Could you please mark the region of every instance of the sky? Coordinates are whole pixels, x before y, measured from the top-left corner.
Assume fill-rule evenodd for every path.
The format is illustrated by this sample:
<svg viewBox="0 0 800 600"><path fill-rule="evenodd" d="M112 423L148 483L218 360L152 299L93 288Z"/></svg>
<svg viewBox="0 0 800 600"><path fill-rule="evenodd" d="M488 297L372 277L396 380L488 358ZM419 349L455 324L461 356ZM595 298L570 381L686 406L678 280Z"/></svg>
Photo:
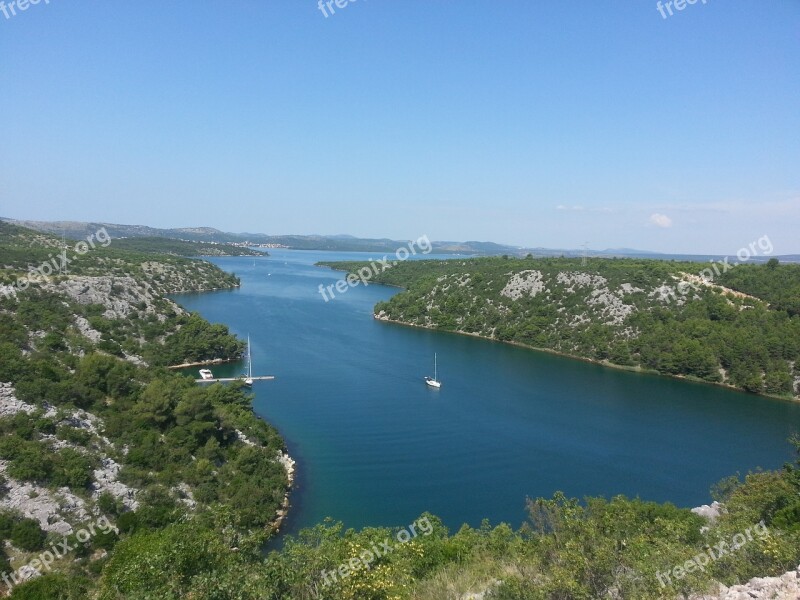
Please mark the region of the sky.
<svg viewBox="0 0 800 600"><path fill-rule="evenodd" d="M444 0L352 0L320 10L317 0L150 1L42 0L24 10L6 0L0 7L0 216L20 219L93 221L166 227L211 226L225 231L279 234L343 234L400 239L478 240L532 247L605 249L623 247L670 253L730 254L767 235L777 255L800 251L800 0L699 0L680 9L650 0L624 0L559 2Z"/></svg>

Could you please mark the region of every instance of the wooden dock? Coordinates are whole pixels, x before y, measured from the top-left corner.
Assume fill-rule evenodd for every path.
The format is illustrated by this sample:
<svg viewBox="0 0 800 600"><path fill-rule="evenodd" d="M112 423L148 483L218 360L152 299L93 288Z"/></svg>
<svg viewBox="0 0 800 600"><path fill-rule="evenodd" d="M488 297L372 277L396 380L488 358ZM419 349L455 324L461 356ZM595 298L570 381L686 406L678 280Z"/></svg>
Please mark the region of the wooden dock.
<svg viewBox="0 0 800 600"><path fill-rule="evenodd" d="M224 378L202 379L195 379L195 383L203 383L228 382L243 381L247 378L243 376L238 377ZM255 381L274 380L276 376L253 376L251 379Z"/></svg>

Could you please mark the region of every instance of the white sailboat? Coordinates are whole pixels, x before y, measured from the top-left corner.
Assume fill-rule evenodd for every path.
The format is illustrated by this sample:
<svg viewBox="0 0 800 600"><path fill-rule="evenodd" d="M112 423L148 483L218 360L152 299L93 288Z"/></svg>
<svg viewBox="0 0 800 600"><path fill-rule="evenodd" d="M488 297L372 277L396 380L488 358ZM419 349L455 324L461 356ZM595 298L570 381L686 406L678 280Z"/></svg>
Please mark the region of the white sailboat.
<svg viewBox="0 0 800 600"><path fill-rule="evenodd" d="M244 385L248 387L252 387L253 383L252 366L252 357L250 339L248 334L248 344L247 348L248 364L248 371L244 380Z"/></svg>
<svg viewBox="0 0 800 600"><path fill-rule="evenodd" d="M434 357L434 374L433 378L426 376L425 379L426 384L429 386L437 389L441 387L441 383L438 379L437 356L435 352Z"/></svg>

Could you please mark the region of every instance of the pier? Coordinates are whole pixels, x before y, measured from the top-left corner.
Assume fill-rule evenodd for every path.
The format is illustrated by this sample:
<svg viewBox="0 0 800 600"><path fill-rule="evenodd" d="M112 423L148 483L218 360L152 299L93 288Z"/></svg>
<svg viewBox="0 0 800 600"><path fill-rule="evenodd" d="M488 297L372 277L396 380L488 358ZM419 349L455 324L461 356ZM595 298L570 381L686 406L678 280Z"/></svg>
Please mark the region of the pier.
<svg viewBox="0 0 800 600"><path fill-rule="evenodd" d="M203 379L195 379L195 383L210 383L221 382L223 383L228 382L243 381L248 377L240 376L238 377L223 378ZM256 381L274 380L276 376L254 376L249 379Z"/></svg>

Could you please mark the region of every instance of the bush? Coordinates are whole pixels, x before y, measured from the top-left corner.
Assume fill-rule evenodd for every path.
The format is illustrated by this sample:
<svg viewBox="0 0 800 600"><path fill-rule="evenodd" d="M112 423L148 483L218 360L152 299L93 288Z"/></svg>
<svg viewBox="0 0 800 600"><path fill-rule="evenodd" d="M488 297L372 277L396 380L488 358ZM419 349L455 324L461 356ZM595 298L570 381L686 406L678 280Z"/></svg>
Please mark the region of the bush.
<svg viewBox="0 0 800 600"><path fill-rule="evenodd" d="M24 440L19 435L7 435L0 438L0 459L7 460L12 460L17 457L25 446Z"/></svg>
<svg viewBox="0 0 800 600"><path fill-rule="evenodd" d="M4 540L9 539L10 537L14 522L14 518L10 514L6 513L0 513L0 542Z"/></svg>
<svg viewBox="0 0 800 600"><path fill-rule="evenodd" d="M92 434L87 430L66 425L61 425L58 429L56 434L59 439L67 441L80 446L87 446L92 438Z"/></svg>
<svg viewBox="0 0 800 600"><path fill-rule="evenodd" d="M33 551L42 550L46 536L45 532L40 527L38 521L26 518L18 521L13 524L11 529L10 540L15 547L28 551Z"/></svg>
<svg viewBox="0 0 800 600"><path fill-rule="evenodd" d="M41 434L46 435L51 435L56 432L56 428L55 423L52 419L44 417L40 417L35 420L34 425L36 431Z"/></svg>
<svg viewBox="0 0 800 600"><path fill-rule="evenodd" d="M92 481L94 461L88 457L71 448L63 448L55 457L55 468L51 480L52 484L58 487L66 486L75 489L82 489L87 487Z"/></svg>
<svg viewBox="0 0 800 600"><path fill-rule="evenodd" d="M121 533L132 533L137 530L139 526L137 514L134 512L126 512L119 516L117 520L117 526Z"/></svg>
<svg viewBox="0 0 800 600"><path fill-rule="evenodd" d="M9 382L16 382L23 374L25 370L25 361L18 347L10 343L0 343L0 381Z"/></svg>
<svg viewBox="0 0 800 600"><path fill-rule="evenodd" d="M119 543L104 570L99 598L103 600L115 600L119 598L217 598L235 597L230 592L213 594L195 593L193 589L196 580L215 579L222 576L240 560L242 552L231 552L230 546L215 533L190 523L184 523L153 532L139 533ZM236 597L260 597L264 596L236 595ZM170 582L168 593L165 582Z"/></svg>
<svg viewBox="0 0 800 600"><path fill-rule="evenodd" d="M93 547L107 550L111 550L119 540L118 535L112 530L105 532L100 531L93 537L92 542Z"/></svg>
<svg viewBox="0 0 800 600"><path fill-rule="evenodd" d="M90 583L88 579L78 576L69 576L61 574L47 574L15 587L10 597L14 600L84 600L89 597L89 589Z"/></svg>
<svg viewBox="0 0 800 600"><path fill-rule="evenodd" d="M47 481L52 473L53 467L51 457L41 444L31 442L24 445L12 460L7 469L8 475L16 479L24 481Z"/></svg>

